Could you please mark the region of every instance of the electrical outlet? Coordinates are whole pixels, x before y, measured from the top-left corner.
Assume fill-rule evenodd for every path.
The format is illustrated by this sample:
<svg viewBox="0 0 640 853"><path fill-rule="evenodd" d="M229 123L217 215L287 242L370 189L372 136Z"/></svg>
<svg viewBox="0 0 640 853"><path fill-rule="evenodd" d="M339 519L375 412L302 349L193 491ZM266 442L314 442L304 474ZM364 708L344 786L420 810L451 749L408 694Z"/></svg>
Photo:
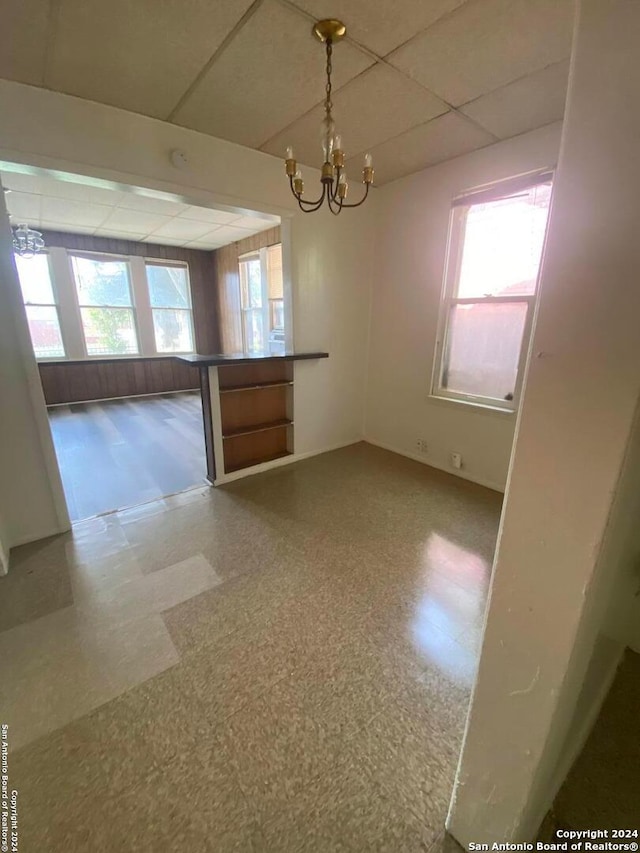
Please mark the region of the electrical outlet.
<svg viewBox="0 0 640 853"><path fill-rule="evenodd" d="M428 453L428 444L426 440L420 438L416 440L416 450L421 453Z"/></svg>
<svg viewBox="0 0 640 853"><path fill-rule="evenodd" d="M450 459L451 457L451 464L454 468L458 469L462 469L462 455L458 452L451 452Z"/></svg>

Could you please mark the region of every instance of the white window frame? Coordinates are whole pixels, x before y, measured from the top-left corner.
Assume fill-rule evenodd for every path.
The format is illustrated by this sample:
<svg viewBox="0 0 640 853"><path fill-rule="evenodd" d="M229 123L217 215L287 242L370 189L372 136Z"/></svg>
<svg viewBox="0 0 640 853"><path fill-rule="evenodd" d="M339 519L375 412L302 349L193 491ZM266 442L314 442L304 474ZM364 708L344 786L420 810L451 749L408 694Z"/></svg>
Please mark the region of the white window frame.
<svg viewBox="0 0 640 853"><path fill-rule="evenodd" d="M139 358L144 355L140 332L132 268L131 257L126 255L78 250L67 250L68 260L75 303L77 307L77 316L80 323L84 359L89 360ZM124 262L127 266L129 290L131 301L131 306L114 306L110 305L88 306L82 305L79 299L73 267L73 257L84 258L99 262ZM112 308L120 310L131 310L133 317L133 323L136 335L137 353L110 353L90 354L87 349L86 332L82 318L82 308L89 307L102 308L107 309Z"/></svg>
<svg viewBox="0 0 640 853"><path fill-rule="evenodd" d="M189 266L187 262L176 260L166 260L158 258L145 257L140 259L143 264L143 277L144 291L139 294L140 303L143 307L141 319L145 317L148 308L148 321L150 325L151 340L148 346L149 351L160 357L166 357L194 353L196 345L190 275ZM173 309L169 308L154 308L151 303L148 278L146 274L146 266L158 266L167 268L171 267L180 268L186 270L188 303L188 308ZM185 350L166 352L158 351L153 320L153 310L175 310L188 311L193 346L192 350ZM137 276L138 282L141 277Z"/></svg>
<svg viewBox="0 0 640 853"><path fill-rule="evenodd" d="M429 397L511 414L517 412L520 403L535 311L538 299L540 270L544 256L544 243L535 287L533 295L495 296L461 298L456 296L460 273L464 243L466 217L471 206L495 198L504 198L520 189L530 188L536 185L553 181L553 170L547 169L539 172L521 176L503 181L466 193L454 200L450 214L445 269L439 312L436 343ZM449 331L449 323L453 308L459 304L491 304L526 303L527 307L518 362L516 380L512 400L502 400L492 397L467 394L443 387L442 381L445 368L445 357Z"/></svg>
<svg viewBox="0 0 640 853"><path fill-rule="evenodd" d="M44 253L46 258L50 285L54 302L52 303L45 303L25 302L23 297L23 303L25 307L25 312L28 320L28 313L26 310L29 307L53 307L56 312L62 345L64 352L64 356L36 356L37 361L48 362L54 362L60 360L64 360L68 358L68 350L64 335L59 294L54 274L52 259L48 251ZM35 355L35 349L32 342L32 346ZM16 270L19 269L16 262ZM22 294L22 286L20 289Z"/></svg>
<svg viewBox="0 0 640 853"><path fill-rule="evenodd" d="M247 345L246 326L246 315L251 312L258 310L262 311L263 340L264 352L268 350L268 342L270 327L267 267L265 250L255 250L238 256L239 279L238 280L240 293L239 294L243 348L244 352L250 352ZM260 262L261 280L261 297L262 305L260 309L244 307L242 293L242 284L240 270L242 262L249 262L256 259Z"/></svg>
<svg viewBox="0 0 640 853"><path fill-rule="evenodd" d="M65 356L36 357L37 361L46 362L120 360L147 358L163 358L185 354L184 352L158 352L156 342L146 269L147 264L169 267L174 266L184 268L187 273L189 310L193 349L185 352L196 353L196 341L189 264L185 261L145 256L50 247L47 251L50 277L55 299ZM119 353L92 355L87 352L86 340L72 262L72 257L85 257L93 260L124 261L128 266L131 306L138 345L138 353ZM95 306L124 308L129 306Z"/></svg>

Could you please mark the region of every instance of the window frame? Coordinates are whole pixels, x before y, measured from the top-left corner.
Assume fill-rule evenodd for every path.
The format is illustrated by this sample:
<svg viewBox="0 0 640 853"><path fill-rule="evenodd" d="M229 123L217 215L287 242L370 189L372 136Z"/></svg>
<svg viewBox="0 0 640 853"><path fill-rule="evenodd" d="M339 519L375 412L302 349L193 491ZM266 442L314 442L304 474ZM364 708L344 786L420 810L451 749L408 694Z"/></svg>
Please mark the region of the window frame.
<svg viewBox="0 0 640 853"><path fill-rule="evenodd" d="M246 320L247 314L259 311L262 316L263 344L263 352L269 352L269 336L270 328L268 282L266 258L266 250L259 249L238 255L238 277L240 313L243 347L245 353L251 352L247 345L247 339ZM242 264L256 260L260 263L261 287L261 306L257 308L245 307L243 303Z"/></svg>
<svg viewBox="0 0 640 853"><path fill-rule="evenodd" d="M80 326L81 343L83 350L83 358L87 360L140 358L145 355L138 314L138 308L134 283L134 271L132 261L134 256L130 256L117 253L109 253L66 249L76 316ZM81 304L78 292L77 283L72 262L74 257L87 259L99 262L125 262L127 269L128 285L131 304L127 306L119 305L105 305L89 306ZM108 353L92 354L88 352L85 328L82 315L82 308L113 309L131 311L136 338L137 351L130 353Z"/></svg>
<svg viewBox="0 0 640 853"><path fill-rule="evenodd" d="M533 322L539 295L540 271L542 267L547 238L551 206L550 202L540 261L533 294L527 295L460 297L456 296L461 267L464 245L466 218L470 208L474 205L515 195L518 191L551 182L553 188L554 173L551 168L505 180L468 192L454 199L450 210L443 282L440 299L436 341L429 394L430 399L447 401L506 414L517 413L520 404L526 366L530 347ZM469 394L445 388L442 384L452 311L457 304L504 304L523 303L527 305L518 360L516 379L512 400L502 400L492 397Z"/></svg>
<svg viewBox="0 0 640 853"><path fill-rule="evenodd" d="M29 302L25 301L22 291L22 285L20 281L20 292L25 310L31 343L35 358L39 362L49 362L68 359L68 350L64 335L61 314L60 300L53 270L52 259L48 250L40 254L45 256L47 265L49 280L53 301L52 303ZM55 309L63 352L63 356L37 356L35 352L35 346L31 337L31 330L28 309L30 307L43 307ZM16 270L19 278L19 268L16 256Z"/></svg>
<svg viewBox="0 0 640 853"><path fill-rule="evenodd" d="M196 341L194 317L193 303L189 265L186 261L148 257L142 257L144 268L145 304L144 308L148 307L150 324L153 342L154 354L159 357L168 357L172 355L180 355L196 353ZM184 269L186 273L188 302L189 308L170 308L154 307L151 303L151 297L149 281L146 272L148 266L173 267ZM187 311L189 316L189 325L191 333L192 350L176 350L169 352L159 352L155 332L154 311L169 311L171 310Z"/></svg>

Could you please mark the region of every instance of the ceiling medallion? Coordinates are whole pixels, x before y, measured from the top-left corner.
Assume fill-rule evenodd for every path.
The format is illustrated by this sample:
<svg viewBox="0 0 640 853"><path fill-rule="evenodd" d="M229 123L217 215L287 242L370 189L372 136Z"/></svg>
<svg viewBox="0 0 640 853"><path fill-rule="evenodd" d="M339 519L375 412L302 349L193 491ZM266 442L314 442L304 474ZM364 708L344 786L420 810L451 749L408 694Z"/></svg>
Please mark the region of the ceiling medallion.
<svg viewBox="0 0 640 853"><path fill-rule="evenodd" d="M332 19L317 21L313 28L313 35L326 45L326 80L324 108L325 114L321 124L321 134L324 159L321 171L322 192L319 198L313 201L303 198L304 186L301 172L298 167L291 146L286 149L286 173L289 178L291 190L303 212L313 212L319 209L325 201L333 214L338 215L343 208L359 207L367 198L374 174L371 155L366 153L362 173L362 181L365 185L364 195L360 201L353 203L347 203L348 185L344 163L345 159L340 135L336 133L332 112L332 84L331 80L332 68L332 45L346 35L346 27L342 22Z"/></svg>
<svg viewBox="0 0 640 853"><path fill-rule="evenodd" d="M31 229L28 225L23 223L18 225L13 231L13 248L15 253L21 257L26 258L31 258L45 249L45 242L40 231Z"/></svg>

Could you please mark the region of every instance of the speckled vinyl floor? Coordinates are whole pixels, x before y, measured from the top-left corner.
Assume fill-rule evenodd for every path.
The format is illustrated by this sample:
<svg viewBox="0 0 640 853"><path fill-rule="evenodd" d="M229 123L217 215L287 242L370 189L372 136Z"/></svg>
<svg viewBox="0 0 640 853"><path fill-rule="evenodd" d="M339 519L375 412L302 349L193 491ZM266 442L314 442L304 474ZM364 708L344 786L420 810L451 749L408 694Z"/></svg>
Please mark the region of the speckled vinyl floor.
<svg viewBox="0 0 640 853"><path fill-rule="evenodd" d="M442 835L474 672L500 510L500 495L364 443L215 489L201 489L75 526L74 533L15 550L12 572L0 581L0 676L3 722L8 724L10 787L17 789L21 852L198 851L420 851L450 849Z"/></svg>

